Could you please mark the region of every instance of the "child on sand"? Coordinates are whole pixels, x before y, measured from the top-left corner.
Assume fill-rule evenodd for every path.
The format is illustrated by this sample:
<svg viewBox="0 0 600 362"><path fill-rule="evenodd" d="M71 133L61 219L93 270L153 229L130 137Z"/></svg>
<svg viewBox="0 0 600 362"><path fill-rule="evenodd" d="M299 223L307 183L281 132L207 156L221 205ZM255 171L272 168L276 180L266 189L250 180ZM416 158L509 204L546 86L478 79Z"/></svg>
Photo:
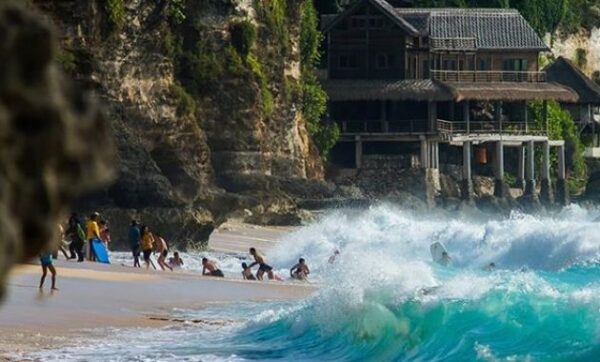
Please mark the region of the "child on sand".
<svg viewBox="0 0 600 362"><path fill-rule="evenodd" d="M252 274L252 270L248 267L247 263L243 262L241 265L243 270L242 273L242 275L244 280L256 280L256 277Z"/></svg>
<svg viewBox="0 0 600 362"><path fill-rule="evenodd" d="M42 268L42 274L40 282L39 288L42 289L47 274L48 268L52 275L51 279L52 281L51 290L58 290L56 287L56 277L57 273L55 267L53 266L53 262L51 252L46 251L39 255Z"/></svg>

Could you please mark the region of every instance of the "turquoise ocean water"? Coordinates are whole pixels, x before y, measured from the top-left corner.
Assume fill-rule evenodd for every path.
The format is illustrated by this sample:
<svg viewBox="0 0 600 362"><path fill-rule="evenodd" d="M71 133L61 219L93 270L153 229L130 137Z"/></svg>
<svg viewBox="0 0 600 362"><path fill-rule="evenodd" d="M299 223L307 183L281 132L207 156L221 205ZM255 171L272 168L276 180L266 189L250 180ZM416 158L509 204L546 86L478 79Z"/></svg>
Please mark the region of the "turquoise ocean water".
<svg viewBox="0 0 600 362"><path fill-rule="evenodd" d="M456 215L451 218L433 213L419 215L386 206L378 206L368 210L335 212L287 237L269 255L269 261L283 273L300 256L305 257L313 271L312 282L320 285L319 292L311 298L284 302L218 304L199 310L173 310L176 317L205 320L200 324L180 324L156 330L130 329L93 331L76 346L31 354L23 357L52 361L369 361L600 361L600 222L595 221L600 214L572 206L558 214L543 216L513 215L509 218L495 221L477 220ZM443 243L453 259L449 268L431 263L429 245L437 240ZM237 276L239 257L216 255L230 274ZM342 252L332 265L327 260L336 248ZM498 266L493 270L485 268L492 262Z"/></svg>

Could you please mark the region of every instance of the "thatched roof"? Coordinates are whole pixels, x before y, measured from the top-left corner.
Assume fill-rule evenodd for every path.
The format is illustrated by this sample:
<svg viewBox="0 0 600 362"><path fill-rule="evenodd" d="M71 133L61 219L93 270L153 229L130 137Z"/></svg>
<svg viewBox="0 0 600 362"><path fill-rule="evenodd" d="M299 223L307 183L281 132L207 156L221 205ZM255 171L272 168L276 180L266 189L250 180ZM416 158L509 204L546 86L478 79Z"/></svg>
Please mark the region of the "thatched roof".
<svg viewBox="0 0 600 362"><path fill-rule="evenodd" d="M480 82L476 83L472 82L462 82L458 83L450 82L443 83L448 87L454 98L458 102L465 100L488 101L523 101L546 100L553 100L565 102L576 102L578 99L577 93L568 88L555 83L547 82L494 82L486 83Z"/></svg>
<svg viewBox="0 0 600 362"><path fill-rule="evenodd" d="M425 101L429 100L434 101L448 101L453 99L452 94L444 85L439 82L431 80L326 80L321 82L331 101L352 101L375 100L386 100L395 101L408 100Z"/></svg>
<svg viewBox="0 0 600 362"><path fill-rule="evenodd" d="M578 94L580 103L600 105L600 86L590 79L582 72L570 61L560 56L556 61L545 69L548 81L552 81L568 87Z"/></svg>

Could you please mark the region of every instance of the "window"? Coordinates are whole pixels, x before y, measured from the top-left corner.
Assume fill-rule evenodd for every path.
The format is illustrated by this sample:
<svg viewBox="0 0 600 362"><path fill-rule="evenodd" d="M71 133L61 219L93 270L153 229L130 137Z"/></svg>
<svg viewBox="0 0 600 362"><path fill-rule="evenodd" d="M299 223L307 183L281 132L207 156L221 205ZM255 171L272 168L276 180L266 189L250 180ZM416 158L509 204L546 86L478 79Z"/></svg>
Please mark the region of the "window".
<svg viewBox="0 0 600 362"><path fill-rule="evenodd" d="M487 71L491 70L491 60L488 58L483 58L479 59L479 70L482 71Z"/></svg>
<svg viewBox="0 0 600 362"><path fill-rule="evenodd" d="M528 60L526 59L507 59L503 61L503 70L506 71L513 71L517 72L526 71L528 70Z"/></svg>
<svg viewBox="0 0 600 362"><path fill-rule="evenodd" d="M423 79L429 79L430 77L430 61L426 60L423 60L422 64L423 70Z"/></svg>
<svg viewBox="0 0 600 362"><path fill-rule="evenodd" d="M339 67L345 69L352 69L357 67L357 62L356 55L340 55L339 60Z"/></svg>
<svg viewBox="0 0 600 362"><path fill-rule="evenodd" d="M381 69L385 69L393 67L395 62L394 63L395 59L393 54L387 54L381 53L376 55L376 64L377 68Z"/></svg>

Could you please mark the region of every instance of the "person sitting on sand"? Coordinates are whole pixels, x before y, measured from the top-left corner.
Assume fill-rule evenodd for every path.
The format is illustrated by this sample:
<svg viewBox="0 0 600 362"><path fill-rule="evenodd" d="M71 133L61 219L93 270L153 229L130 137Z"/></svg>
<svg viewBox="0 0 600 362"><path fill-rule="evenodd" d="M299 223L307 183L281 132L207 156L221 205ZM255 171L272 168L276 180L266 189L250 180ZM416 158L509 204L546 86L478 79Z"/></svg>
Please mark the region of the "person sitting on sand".
<svg viewBox="0 0 600 362"><path fill-rule="evenodd" d="M58 290L56 287L56 277L57 273L55 268L53 264L52 256L51 252L46 251L39 255L42 268L42 274L40 282L39 289L42 289L46 278L48 269L49 269L52 275L51 279L52 281L51 290Z"/></svg>
<svg viewBox="0 0 600 362"><path fill-rule="evenodd" d="M143 226L141 230L141 243L140 243L146 268L149 269L151 262L150 258L152 254L155 243L155 239L148 226Z"/></svg>
<svg viewBox="0 0 600 362"><path fill-rule="evenodd" d="M202 260L203 269L202 271L202 275L218 277L224 277L224 276L223 272L219 269L214 261L210 261L205 256Z"/></svg>
<svg viewBox="0 0 600 362"><path fill-rule="evenodd" d="M170 265L172 269L177 269L181 268L184 264L183 260L180 257L179 252L175 251L177 252L174 252L173 257L169 258L169 265Z"/></svg>
<svg viewBox="0 0 600 362"><path fill-rule="evenodd" d="M156 251L159 255L157 261L162 270L169 269L170 271L174 271L173 270L165 261L168 254L168 246L165 240L161 236L161 235L157 233L155 238L156 244Z"/></svg>
<svg viewBox="0 0 600 362"><path fill-rule="evenodd" d="M248 266L248 268L252 269L252 267L258 264L259 268L255 277L259 280L263 280L263 275L267 272L269 279L273 279L274 275L272 271L274 269L270 265L266 264L265 257L256 251L253 247L249 249L249 253L253 256L255 261Z"/></svg>
<svg viewBox="0 0 600 362"><path fill-rule="evenodd" d="M130 246L134 260L134 267L141 267L139 260L140 253L141 239L141 231L138 223L136 220L132 220L128 235Z"/></svg>
<svg viewBox="0 0 600 362"><path fill-rule="evenodd" d="M304 258L300 258L298 263L293 266L290 270L290 276L295 279L302 280L306 280L310 272L309 268L306 264Z"/></svg>
<svg viewBox="0 0 600 362"><path fill-rule="evenodd" d="M247 263L243 262L241 265L243 270L242 273L242 275L244 280L256 280L256 277L252 274L252 270L248 267Z"/></svg>

